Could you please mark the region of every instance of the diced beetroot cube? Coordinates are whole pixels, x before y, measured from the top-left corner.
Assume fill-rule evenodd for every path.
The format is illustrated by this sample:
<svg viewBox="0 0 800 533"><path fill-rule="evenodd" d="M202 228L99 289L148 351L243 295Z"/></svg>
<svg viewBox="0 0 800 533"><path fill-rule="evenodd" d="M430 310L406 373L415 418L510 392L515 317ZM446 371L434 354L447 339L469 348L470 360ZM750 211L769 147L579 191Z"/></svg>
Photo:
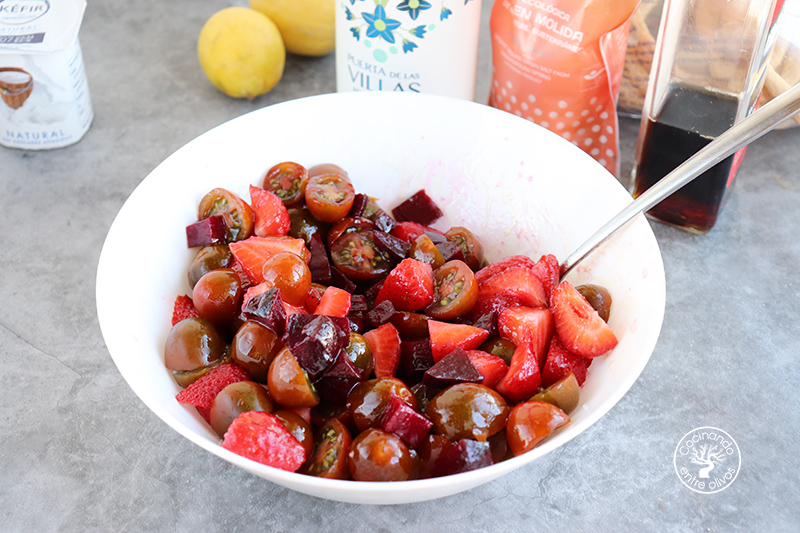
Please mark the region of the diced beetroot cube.
<svg viewBox="0 0 800 533"><path fill-rule="evenodd" d="M313 381L331 368L349 341L349 321L343 317L333 317L322 315L295 314L290 316L288 320L284 337L285 342L300 365L310 376Z"/></svg>
<svg viewBox="0 0 800 533"><path fill-rule="evenodd" d="M457 348L444 357L425 372L423 379L424 384L434 387L445 388L460 383L480 383L484 380L484 376L476 369L466 351L460 348Z"/></svg>
<svg viewBox="0 0 800 533"><path fill-rule="evenodd" d="M359 193L355 195L353 204L349 213L347 217L362 217L365 209L369 201L369 197L365 194Z"/></svg>
<svg viewBox="0 0 800 533"><path fill-rule="evenodd" d="M364 379L363 372L356 367L348 357L344 356L339 356L333 366L325 372L324 377L349 378L359 380Z"/></svg>
<svg viewBox="0 0 800 533"><path fill-rule="evenodd" d="M387 405L384 409L380 417L379 423L381 428L385 431L395 434L413 448L416 448L434 424L428 418L416 411L407 404L395 396L391 396Z"/></svg>
<svg viewBox="0 0 800 533"><path fill-rule="evenodd" d="M281 297L280 291L277 287L273 287L265 292L258 293L246 300L242 310L243 314L249 319L257 321L273 331L279 337L283 336L286 327L287 315L286 309Z"/></svg>
<svg viewBox="0 0 800 533"><path fill-rule="evenodd" d="M396 221L382 209L378 209L370 218L376 225L380 231L387 232L391 232L396 226Z"/></svg>
<svg viewBox="0 0 800 533"><path fill-rule="evenodd" d="M319 234L313 234L309 242L309 249L311 253L311 258L308 266L311 273L313 282L325 285L331 283L331 268L329 259L326 248Z"/></svg>
<svg viewBox="0 0 800 533"><path fill-rule="evenodd" d="M392 302L388 300L384 300L371 310L366 313L366 319L371 328L376 328L386 323L390 322L396 311Z"/></svg>
<svg viewBox="0 0 800 533"><path fill-rule="evenodd" d="M347 317L350 327L350 331L361 334L367 330L367 323L366 319L362 316L352 314Z"/></svg>
<svg viewBox="0 0 800 533"><path fill-rule="evenodd" d="M429 317L425 314L402 311L398 311L392 316L391 321L395 326L403 339L409 340L414 339L424 338L429 341L429 336L428 323Z"/></svg>
<svg viewBox="0 0 800 533"><path fill-rule="evenodd" d="M330 271L331 276L330 280L330 284L346 291L352 293L356 290L356 285L337 269L331 266Z"/></svg>
<svg viewBox="0 0 800 533"><path fill-rule="evenodd" d="M349 392L362 380L351 378L322 376L314 385L321 399L325 402L335 405L345 405Z"/></svg>
<svg viewBox="0 0 800 533"><path fill-rule="evenodd" d="M186 227L187 245L189 248L213 245L216 244L224 244L226 240L227 229L222 215L215 215L194 223Z"/></svg>
<svg viewBox="0 0 800 533"><path fill-rule="evenodd" d="M434 363L429 338L417 338L419 339L403 340L401 343L401 357L400 370L405 377L414 377L423 373L433 366Z"/></svg>
<svg viewBox="0 0 800 533"><path fill-rule="evenodd" d="M367 312L369 309L367 305L366 298L363 294L351 294L351 299L350 314L354 314L363 313Z"/></svg>
<svg viewBox="0 0 800 533"><path fill-rule="evenodd" d="M452 260L457 260L464 261L464 255L462 249L456 244L452 241L446 240L440 243L436 243L436 248L439 250L443 257L445 262L448 262Z"/></svg>
<svg viewBox="0 0 800 533"><path fill-rule="evenodd" d="M375 231L373 232L375 244L389 255L393 261L398 262L404 259L407 255L410 249L410 244L388 233L381 231Z"/></svg>
<svg viewBox="0 0 800 533"><path fill-rule="evenodd" d="M377 297L384 284L385 278L384 278L368 287L364 288L361 292L365 298L368 307L374 307Z"/></svg>
<svg viewBox="0 0 800 533"><path fill-rule="evenodd" d="M542 386L547 387L558 381L570 373L574 374L579 386L584 383L587 375L588 361L590 364L591 360L570 352L555 336L551 341L544 365L542 376Z"/></svg>
<svg viewBox="0 0 800 533"><path fill-rule="evenodd" d="M466 472L489 466L493 464L491 451L491 445L487 442L481 442L470 439L461 439L453 447L439 457L431 470L431 477L438 477Z"/></svg>
<svg viewBox="0 0 800 533"><path fill-rule="evenodd" d="M427 194L423 188L395 208L392 213L398 222L407 221L412 221L424 225L428 225L440 218L443 214L441 210Z"/></svg>

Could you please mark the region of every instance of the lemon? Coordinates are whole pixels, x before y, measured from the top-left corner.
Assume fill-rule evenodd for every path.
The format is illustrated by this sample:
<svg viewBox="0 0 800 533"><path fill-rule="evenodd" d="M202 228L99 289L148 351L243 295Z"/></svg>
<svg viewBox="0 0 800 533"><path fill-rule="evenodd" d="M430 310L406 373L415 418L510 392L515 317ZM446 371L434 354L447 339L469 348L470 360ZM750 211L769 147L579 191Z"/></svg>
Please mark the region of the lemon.
<svg viewBox="0 0 800 533"><path fill-rule="evenodd" d="M199 61L208 79L221 91L230 97L251 99L268 92L280 81L284 70L286 52L280 33L276 25L263 13L244 7L230 7L221 10L210 17L202 28L197 44Z"/></svg>
<svg viewBox="0 0 800 533"><path fill-rule="evenodd" d="M276 23L281 33L287 50L292 53L305 56L321 56L329 54L335 49L334 14L335 0L250 0L250 7L263 13Z"/></svg>

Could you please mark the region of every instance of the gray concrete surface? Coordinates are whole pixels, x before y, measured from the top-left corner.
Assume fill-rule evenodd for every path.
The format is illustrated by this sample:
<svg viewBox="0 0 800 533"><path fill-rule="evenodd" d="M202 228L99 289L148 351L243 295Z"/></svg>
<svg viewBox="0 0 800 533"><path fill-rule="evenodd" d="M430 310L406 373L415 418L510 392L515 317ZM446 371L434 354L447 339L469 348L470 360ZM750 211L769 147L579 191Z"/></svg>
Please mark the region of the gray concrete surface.
<svg viewBox="0 0 800 533"><path fill-rule="evenodd" d="M652 223L663 253L667 279L667 304L663 332L650 362L633 388L605 418L573 441L526 468L466 493L428 503L381 507L339 504L291 492L248 474L204 452L167 427L136 398L112 364L99 330L94 300L94 275L103 240L115 215L135 186L166 156L205 130L254 109L292 98L335 91L333 56L313 60L290 56L283 81L269 94L252 102L233 100L218 93L205 79L196 60L195 41L205 18L228 3L208 0L144 1L133 3L92 0L80 35L97 119L83 141L67 149L37 153L0 148L0 358L0 531L511 531L714 531L747 530L796 531L800 522L800 376L798 369L800 342L800 129L774 132L750 146L732 198L715 230L701 237ZM741 472L728 490L701 496L683 486L673 470L673 453L681 436L700 425L725 429L741 447ZM638 123L622 121L623 175L629 174ZM487 35L484 30L478 99L485 102L490 73ZM124 313L125 289L121 279L119 302ZM149 260L144 242L139 260ZM485 2L485 31L491 2Z"/></svg>

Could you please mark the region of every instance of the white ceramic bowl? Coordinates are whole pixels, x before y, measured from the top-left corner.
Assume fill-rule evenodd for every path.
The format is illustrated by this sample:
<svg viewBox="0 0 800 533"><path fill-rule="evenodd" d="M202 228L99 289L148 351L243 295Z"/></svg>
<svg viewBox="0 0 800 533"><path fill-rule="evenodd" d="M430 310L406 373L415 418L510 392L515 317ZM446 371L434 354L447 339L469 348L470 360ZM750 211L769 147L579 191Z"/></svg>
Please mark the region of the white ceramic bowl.
<svg viewBox="0 0 800 533"><path fill-rule="evenodd" d="M423 187L446 214L435 226L465 225L479 236L491 261L513 254L526 254L537 260L545 252L563 259L632 198L617 180L585 153L551 132L510 114L471 102L424 95L381 93L342 93L305 98L262 108L210 130L171 155L140 183L121 209L108 234L98 266L96 294L100 324L109 352L124 378L144 403L172 428L205 450L265 479L303 493L334 500L362 503L401 503L433 499L464 491L521 467L564 444L596 422L620 400L644 369L660 333L665 303L665 279L659 247L646 220L641 216L570 274L572 283L596 282L608 288L614 300L610 324L620 340L617 348L593 363L571 422L531 452L484 469L442 478L396 483L369 483L320 479L275 469L248 460L221 448L219 439L194 410L174 400L179 388L163 365L163 348L170 324L173 301L178 294L190 294L185 272L195 252L186 249L184 226L196 220L196 206L206 191L223 186L249 199L248 184L259 184L264 172L275 163L291 159L307 166L332 161L348 170L356 190L375 196L387 211ZM148 261L133 258L135 250L146 246ZM125 307L119 307L120 280L125 285Z"/></svg>

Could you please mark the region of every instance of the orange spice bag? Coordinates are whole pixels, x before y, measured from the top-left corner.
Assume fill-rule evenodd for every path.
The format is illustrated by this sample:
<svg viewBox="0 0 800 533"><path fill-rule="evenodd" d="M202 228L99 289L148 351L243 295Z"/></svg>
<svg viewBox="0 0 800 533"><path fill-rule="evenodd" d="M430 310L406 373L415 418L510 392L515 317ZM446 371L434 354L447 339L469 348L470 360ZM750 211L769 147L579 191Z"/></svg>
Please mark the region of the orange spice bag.
<svg viewBox="0 0 800 533"><path fill-rule="evenodd" d="M495 0L490 21L492 40L493 78L488 104L532 121L560 135L588 153L613 174L618 175L618 127L615 107L623 70L630 19L640 0Z"/></svg>

